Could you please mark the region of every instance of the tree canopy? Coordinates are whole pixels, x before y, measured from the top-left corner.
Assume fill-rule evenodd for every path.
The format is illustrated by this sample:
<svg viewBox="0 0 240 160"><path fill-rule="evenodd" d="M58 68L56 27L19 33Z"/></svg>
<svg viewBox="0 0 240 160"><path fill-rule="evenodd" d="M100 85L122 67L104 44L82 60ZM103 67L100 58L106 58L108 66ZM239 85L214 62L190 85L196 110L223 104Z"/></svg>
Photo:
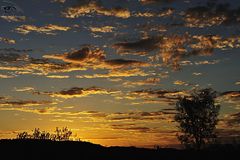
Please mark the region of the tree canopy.
<svg viewBox="0 0 240 160"><path fill-rule="evenodd" d="M216 92L209 88L200 90L193 92L190 97L186 97L180 98L176 105L177 114L175 116L175 120L179 123L178 128L180 129L180 133L178 134L178 138L181 143L185 145L186 148L193 148L200 149L206 144L214 142L216 138L215 130L218 120L218 116L220 108L220 105L216 105L214 100L216 97Z"/></svg>

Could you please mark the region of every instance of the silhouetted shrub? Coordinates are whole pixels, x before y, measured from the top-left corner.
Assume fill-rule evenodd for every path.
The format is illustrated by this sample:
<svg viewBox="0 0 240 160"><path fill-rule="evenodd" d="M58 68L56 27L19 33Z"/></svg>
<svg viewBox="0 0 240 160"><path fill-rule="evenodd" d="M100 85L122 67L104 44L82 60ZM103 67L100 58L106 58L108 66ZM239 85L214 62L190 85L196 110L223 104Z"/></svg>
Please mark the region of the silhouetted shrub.
<svg viewBox="0 0 240 160"><path fill-rule="evenodd" d="M51 134L50 133L45 131L41 131L39 128L35 128L31 134L26 132L19 133L16 138L19 139L28 139L41 140L45 140L62 141L69 141L72 134L72 131L70 130L66 127L64 127L61 129L57 127L55 131L55 133Z"/></svg>
<svg viewBox="0 0 240 160"><path fill-rule="evenodd" d="M186 148L191 148L200 149L206 144L208 144L213 143L216 138L215 129L218 121L217 117L220 109L220 105L215 105L214 100L216 96L216 92L211 89L206 89L200 90L192 93L191 97L188 97L180 98L176 105L177 115L176 113L175 119L179 124L179 128L181 132L178 136L179 141L183 144L184 144Z"/></svg>
<svg viewBox="0 0 240 160"><path fill-rule="evenodd" d="M70 140L70 136L72 135L72 131L71 131L66 127L64 127L61 129L57 127L55 131L55 134L52 135L52 140L59 141L66 141Z"/></svg>
<svg viewBox="0 0 240 160"><path fill-rule="evenodd" d="M160 150L162 148L158 145L154 145L154 149L156 150Z"/></svg>
<svg viewBox="0 0 240 160"><path fill-rule="evenodd" d="M18 133L16 138L19 139L30 139L31 136L26 132L21 132L23 133Z"/></svg>
<svg viewBox="0 0 240 160"><path fill-rule="evenodd" d="M52 138L50 136L51 134L45 131L40 131L40 129L39 128L35 128L32 135L32 139L36 139L49 140Z"/></svg>

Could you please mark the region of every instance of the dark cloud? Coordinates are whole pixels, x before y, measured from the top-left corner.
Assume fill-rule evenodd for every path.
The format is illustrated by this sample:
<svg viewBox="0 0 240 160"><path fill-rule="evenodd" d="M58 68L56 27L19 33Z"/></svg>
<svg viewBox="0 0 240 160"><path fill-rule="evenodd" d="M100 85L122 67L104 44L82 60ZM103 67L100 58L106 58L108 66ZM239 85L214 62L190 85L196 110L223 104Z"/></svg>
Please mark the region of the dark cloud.
<svg viewBox="0 0 240 160"><path fill-rule="evenodd" d="M0 62L5 63L21 62L19 61L24 62L25 62L29 60L29 56L25 53L33 51L32 49L23 49L7 48L3 48L1 49L0 50Z"/></svg>
<svg viewBox="0 0 240 160"><path fill-rule="evenodd" d="M80 97L84 97L92 95L94 95L99 94L97 95L112 94L117 93L117 91L109 90L102 88L96 87L84 88L74 87L69 89L58 91L60 92L43 92L35 91L32 93L37 94L44 95L48 95L52 97L58 97L66 99Z"/></svg>
<svg viewBox="0 0 240 160"><path fill-rule="evenodd" d="M138 41L132 42L123 42L114 44L113 47L114 48L116 49L118 54L138 54L142 55L143 54L148 54L146 53L154 50L159 48L159 44L161 41L161 37L151 37L153 38L148 38L142 39Z"/></svg>
<svg viewBox="0 0 240 160"><path fill-rule="evenodd" d="M67 59L74 61L79 61L81 64L81 62L86 60L89 61L99 61L105 59L105 54L102 52L104 51L96 50L92 52L89 48L85 47L86 48L83 48L79 50L65 55L66 59Z"/></svg>
<svg viewBox="0 0 240 160"><path fill-rule="evenodd" d="M0 53L0 62L15 62L23 60L23 61L27 59L29 57L25 55L22 55L14 53L9 53L11 54L7 53Z"/></svg>
<svg viewBox="0 0 240 160"><path fill-rule="evenodd" d="M220 4L210 3L206 6L199 6L187 9L187 10L185 13L185 18L186 26L191 27L199 27L203 28L204 27L208 27L216 25L222 25L220 24L226 25L239 24L240 20L239 21L240 15L240 8L235 9L231 9L229 4L228 3L224 4Z"/></svg>
<svg viewBox="0 0 240 160"><path fill-rule="evenodd" d="M88 48L84 48L77 51L69 52L62 54L45 55L43 58L39 59L31 57L27 54L13 53L14 49L10 49L11 53L0 53L0 69L8 71L14 71L16 75L28 74L39 75L44 75L51 78L63 78L67 77L54 76L50 76L47 74L56 73L60 73L76 71L82 70L86 70L90 68L95 69L108 69L111 75L97 75L97 77L107 78L113 76L117 77L118 76L126 76L130 74L133 76L140 75L147 75L136 67L145 67L150 65L141 61L122 59L116 59L106 60L104 51L98 49L92 50ZM54 60L62 60L62 62L56 61ZM131 70L127 70L128 68L132 68Z"/></svg>
<svg viewBox="0 0 240 160"><path fill-rule="evenodd" d="M122 68L127 67L131 67L148 66L147 63L141 62L136 60L120 59L112 59L108 60L106 59L106 55L104 51L98 48L94 49L91 49L87 47L83 47L85 48L71 52L67 52L63 54L59 54L45 55L44 58L47 58L61 60L65 62L74 64L78 64L84 67L88 68L92 68L109 69Z"/></svg>
<svg viewBox="0 0 240 160"><path fill-rule="evenodd" d="M39 59L31 58L29 62L25 67L30 70L34 72L39 72L40 76L41 74L45 75L51 73L65 72L69 72L79 70L85 70L85 69L82 65L76 64L66 63L51 61L48 59Z"/></svg>
<svg viewBox="0 0 240 160"><path fill-rule="evenodd" d="M162 120L173 121L173 115L176 113L170 112L161 111L145 112L141 111L138 111L134 112L119 112L113 113L109 115L106 117L108 120L115 121L140 121L147 121L158 120Z"/></svg>
<svg viewBox="0 0 240 160"><path fill-rule="evenodd" d="M165 108L161 110L164 111L168 111L173 112L177 110L174 108Z"/></svg>
<svg viewBox="0 0 240 160"><path fill-rule="evenodd" d="M156 61L162 60L163 63L168 66L169 65L173 67L174 68L178 68L180 59L181 59L188 56L188 52L186 48L186 47L189 43L190 39L190 37L187 33L186 35L182 35L162 36L143 39L139 41L133 42L128 42L118 43L114 45L113 44L113 48L117 49L117 53L122 54L141 54L139 55L145 54L149 54L148 52L154 51L154 49L157 53L152 57L151 56L151 60Z"/></svg>
<svg viewBox="0 0 240 160"><path fill-rule="evenodd" d="M105 59L105 55L104 51L103 51L99 49L91 49L87 47L84 47L84 48L70 52L67 52L63 54L59 54L45 55L42 57L52 59L56 59L71 63L77 63L85 65L88 63L99 63L103 60Z"/></svg>
<svg viewBox="0 0 240 160"><path fill-rule="evenodd" d="M103 118L107 117L107 113L96 111L85 111L85 114L87 114L92 117L97 118Z"/></svg>
<svg viewBox="0 0 240 160"><path fill-rule="evenodd" d="M19 107L26 106L33 106L44 105L48 105L53 104L53 102L47 101L42 101L26 100L20 100L18 101L4 101L0 102L0 106L21 106Z"/></svg>
<svg viewBox="0 0 240 160"><path fill-rule="evenodd" d="M67 1L65 0L51 0L51 2L64 3Z"/></svg>
<svg viewBox="0 0 240 160"><path fill-rule="evenodd" d="M227 92L223 92L219 95L223 96L227 96L232 97L240 98L240 91L225 91Z"/></svg>
<svg viewBox="0 0 240 160"><path fill-rule="evenodd" d="M128 96L132 97L133 99L135 98L148 99L152 99L157 98L162 101L165 101L171 103L177 102L175 101L178 100L179 97L188 96L189 96L189 93L187 91L167 90L156 89L154 90L150 89L146 89L144 90L140 90L131 92Z"/></svg>
<svg viewBox="0 0 240 160"><path fill-rule="evenodd" d="M220 143L226 144L230 144L235 142L237 142L235 141L240 139L240 130L238 129L231 129L223 128L221 129L217 129L216 132L218 137L217 138Z"/></svg>
<svg viewBox="0 0 240 160"><path fill-rule="evenodd" d="M177 0L141 0L139 1L143 4L159 3L170 3L175 1Z"/></svg>
<svg viewBox="0 0 240 160"><path fill-rule="evenodd" d="M0 101L5 100L8 98L6 97L0 96Z"/></svg>
<svg viewBox="0 0 240 160"><path fill-rule="evenodd" d="M118 123L120 124L116 124L110 125L113 127L124 127L135 126L137 124L131 123Z"/></svg>
<svg viewBox="0 0 240 160"><path fill-rule="evenodd" d="M135 60L118 59L113 59L111 60L106 60L105 63L111 66L119 66L117 67L123 66L121 67L128 66L141 66L139 67L144 66L145 66L148 64L146 63Z"/></svg>
<svg viewBox="0 0 240 160"><path fill-rule="evenodd" d="M76 64L65 62L60 62L52 61L48 59L45 58L39 59L31 57L27 54L21 54L21 52L28 51L32 51L30 50L19 50L11 48L10 49L6 49L0 50L0 66L1 70L6 70L15 71L15 74L27 74L42 75L46 75L50 73L67 72L69 72L79 70L85 70L86 68L80 64Z"/></svg>
<svg viewBox="0 0 240 160"><path fill-rule="evenodd" d="M154 89L144 89L142 90L132 91L128 93L124 96L122 97L124 98L132 100L143 100L146 102L152 101L155 102L155 101L160 102L164 102L169 105L176 104L176 102L180 97L184 97L191 98L191 94L192 90L172 90ZM240 101L240 91L226 91L224 92L219 92L216 98L216 101L222 103L230 103L238 106ZM173 113L174 109L167 109L161 111L168 111L168 110Z"/></svg>
<svg viewBox="0 0 240 160"><path fill-rule="evenodd" d="M219 93L217 100L221 102L222 103L227 103L231 104L232 107L234 107L238 108L238 106L240 102L240 91L224 91L226 92Z"/></svg>
<svg viewBox="0 0 240 160"><path fill-rule="evenodd" d="M0 48L0 53L24 53L34 51L31 49L23 49L9 48Z"/></svg>
<svg viewBox="0 0 240 160"><path fill-rule="evenodd" d="M137 132L135 131L142 132L147 132L151 131L151 128L147 127L125 127L121 126L123 127L117 126L112 126L113 129L122 130L128 131L132 131Z"/></svg>
<svg viewBox="0 0 240 160"><path fill-rule="evenodd" d="M192 56L211 56L214 54L214 50L217 49L225 50L235 48L240 48L240 40L238 36L232 36L225 38L218 35L191 35L188 33L181 35L168 35L150 38L143 39L135 42L127 42L117 43L112 46L115 48L119 54L140 54L138 55L146 54L150 55L149 52L154 51L155 55L147 57L154 62L158 62L161 60L164 66L169 66L173 69L176 70L180 69L180 62L183 60Z"/></svg>

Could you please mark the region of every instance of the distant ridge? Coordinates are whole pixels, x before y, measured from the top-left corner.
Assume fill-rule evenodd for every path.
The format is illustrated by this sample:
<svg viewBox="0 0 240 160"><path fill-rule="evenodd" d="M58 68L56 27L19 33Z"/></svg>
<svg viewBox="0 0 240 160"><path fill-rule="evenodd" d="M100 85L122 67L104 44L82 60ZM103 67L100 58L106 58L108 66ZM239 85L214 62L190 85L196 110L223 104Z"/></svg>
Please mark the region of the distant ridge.
<svg viewBox="0 0 240 160"><path fill-rule="evenodd" d="M239 157L240 149L240 145L221 145L198 151L194 150L181 150L170 148L148 149L144 148L128 147L106 147L88 142L74 141L61 141L39 140L20 140L16 139L12 140L8 140L0 140L0 147L1 157L5 157L8 159L16 158L20 160L21 159L30 159L34 160L41 159L43 160L51 158L55 159L78 160L132 160L191 160L199 159L203 160L210 159L215 160L224 159L231 160L235 156Z"/></svg>

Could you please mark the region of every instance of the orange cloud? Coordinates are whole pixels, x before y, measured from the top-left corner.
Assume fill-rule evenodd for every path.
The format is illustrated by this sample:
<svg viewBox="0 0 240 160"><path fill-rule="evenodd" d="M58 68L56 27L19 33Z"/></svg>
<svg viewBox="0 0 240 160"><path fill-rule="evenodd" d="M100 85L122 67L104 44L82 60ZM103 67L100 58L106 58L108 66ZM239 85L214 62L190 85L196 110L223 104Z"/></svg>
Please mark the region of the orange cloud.
<svg viewBox="0 0 240 160"><path fill-rule="evenodd" d="M231 114L226 117L225 116L225 120L224 118L226 124L232 127L234 126L237 127L237 126L240 127L240 112L232 114Z"/></svg>
<svg viewBox="0 0 240 160"><path fill-rule="evenodd" d="M100 32L104 33L113 32L113 29L116 27L110 26L105 26L101 27L90 27L90 30L93 32Z"/></svg>
<svg viewBox="0 0 240 160"><path fill-rule="evenodd" d="M101 122L105 121L105 117L108 115L106 113L94 111L77 111L73 112L63 111L59 108L55 107L36 108L26 107L25 106L21 107L12 107L6 106L8 107L0 107L0 111L16 111L30 113L41 115L53 115L56 119L56 117L60 117L57 119L62 119L61 116L68 117L70 118L68 119L73 119L75 118L80 119L83 121L88 122L97 121L101 121Z"/></svg>
<svg viewBox="0 0 240 160"><path fill-rule="evenodd" d="M16 28L15 29L16 32L23 34L29 34L31 32L35 32L44 34L49 35L56 35L56 32L53 31L67 31L71 29L70 27L56 25L50 24L48 24L48 25L40 27L39 27L32 25L22 25Z"/></svg>
<svg viewBox="0 0 240 160"><path fill-rule="evenodd" d="M226 91L218 94L220 95L217 97L217 101L220 103L228 103L232 105L234 107L236 107L236 110L239 106L240 100L240 91Z"/></svg>
<svg viewBox="0 0 240 160"><path fill-rule="evenodd" d="M17 75L12 75L0 74L0 80L2 77L2 79L15 78L16 76Z"/></svg>
<svg viewBox="0 0 240 160"><path fill-rule="evenodd" d="M158 12L139 12L131 16L138 17L164 17L172 15L174 13L174 9L170 8L165 8L167 9L164 9L161 11L157 13Z"/></svg>
<svg viewBox="0 0 240 160"><path fill-rule="evenodd" d="M212 65L216 64L220 62L220 60L216 60L208 61L210 60L205 60L203 61L197 61L193 63L196 65Z"/></svg>
<svg viewBox="0 0 240 160"><path fill-rule="evenodd" d="M35 89L32 87L24 87L22 88L14 88L15 91L20 92L33 91Z"/></svg>
<svg viewBox="0 0 240 160"><path fill-rule="evenodd" d="M0 42L3 42L9 44L15 44L17 42L15 40L7 38L1 37L0 38Z"/></svg>
<svg viewBox="0 0 240 160"><path fill-rule="evenodd" d="M199 85L198 84L194 84L180 80L177 80L173 82L173 84L183 86L188 86L199 87ZM193 75L195 75L194 73ZM198 73L197 75L199 75Z"/></svg>
<svg viewBox="0 0 240 160"><path fill-rule="evenodd" d="M108 72L116 75L123 76L127 74L136 75L147 75L138 69L135 68L139 67L146 67L150 65L147 63L135 60L119 59L114 59L106 60L105 52L99 49L91 50L88 48L82 48L82 49L75 51L62 54L44 55L42 59L37 59L30 57L25 54L19 54L17 50L17 53L6 53L0 54L0 63L1 61L0 68L2 70L11 71L15 71L15 75L29 74L38 75L46 75L50 78L64 78L62 77L51 75L47 75L53 73L60 73L76 71L82 70L86 70L90 68L95 69L104 69L113 70ZM132 71L122 70L125 68L134 68ZM49 59L63 60L63 62L57 62ZM6 77L7 76L1 76Z"/></svg>
<svg viewBox="0 0 240 160"><path fill-rule="evenodd" d="M63 54L44 55L43 57L46 58L61 60L68 63L77 64L87 68L99 69L113 69L117 68L134 67L145 67L149 65L147 63L134 60L118 59L114 59L106 60L106 56L104 51L99 49L100 48L94 49L91 50L91 49L87 47L82 48L82 49L71 52L67 52Z"/></svg>
<svg viewBox="0 0 240 160"><path fill-rule="evenodd" d="M10 17L10 15L6 16L7 15L4 15L0 16L0 18L1 18L9 22L22 22L26 21L26 17L24 16L15 16L11 15Z"/></svg>
<svg viewBox="0 0 240 160"><path fill-rule="evenodd" d="M127 81L123 83L123 86L128 87L142 86L147 85L156 85L160 82L160 78L148 78L144 80L134 81Z"/></svg>
<svg viewBox="0 0 240 160"><path fill-rule="evenodd" d="M229 97L232 98L230 97L235 98L240 98L240 91L227 91L220 94L223 96Z"/></svg>
<svg viewBox="0 0 240 160"><path fill-rule="evenodd" d="M63 13L62 11L63 16L67 18L77 18L81 16L90 15L94 13L96 13L100 15L109 16L113 16L121 18L129 18L131 15L130 11L127 9L122 8L118 7L119 8L113 8L107 9L109 8L105 8L98 3L94 1L91 1L85 4L73 7L71 7L67 8Z"/></svg>
<svg viewBox="0 0 240 160"><path fill-rule="evenodd" d="M74 121L75 120L68 119L64 118L66 119L62 118L57 118L59 119L51 119L51 121L56 122L64 122L73 123Z"/></svg>
<svg viewBox="0 0 240 160"><path fill-rule="evenodd" d="M175 80L173 84L178 85L189 85L185 82L180 80L176 80L176 82Z"/></svg>
<svg viewBox="0 0 240 160"><path fill-rule="evenodd" d="M74 87L66 90L64 90L57 92L41 92L35 91L32 93L37 94L48 95L52 97L57 97L66 99L73 98L86 97L92 95L96 95L113 94L118 93L118 91L103 89L105 88L94 87L86 88L82 88Z"/></svg>
<svg viewBox="0 0 240 160"><path fill-rule="evenodd" d="M149 52L158 52L153 56L149 56L149 59L154 62L162 61L165 66L169 66L176 70L180 69L180 64L182 60L191 56L210 56L214 54L214 49L220 49L224 50L234 48L240 48L240 43L239 36L232 36L225 38L220 37L222 36L216 35L191 35L187 33L183 35L170 35L155 37L150 37L142 39L138 41L132 42L123 42L114 44L113 46L116 50L118 54L129 54L146 55L151 53ZM196 63L197 66L201 63Z"/></svg>
<svg viewBox="0 0 240 160"><path fill-rule="evenodd" d="M189 91L184 90L180 91L174 90L168 90L154 89L156 90L150 89L141 90L133 91L132 91L125 94L121 93L119 97L116 96L115 98L118 99L126 99L136 101L134 100L139 100L139 101L131 103L134 105L137 104L155 104L159 103L167 105L175 105L176 101L180 98L178 97L189 97L190 95Z"/></svg>
<svg viewBox="0 0 240 160"><path fill-rule="evenodd" d="M109 72L105 74L101 74L85 75L80 75L82 76L77 75L76 78L106 78L121 77L125 77L140 76L147 76L148 74L138 68L133 69L128 70L120 69L115 69L108 71Z"/></svg>
<svg viewBox="0 0 240 160"><path fill-rule="evenodd" d="M49 75L45 77L48 77L46 78L57 79L66 79L70 77L66 75Z"/></svg>
<svg viewBox="0 0 240 160"><path fill-rule="evenodd" d="M27 74L42 75L46 75L50 73L69 72L79 70L87 70L82 65L76 64L66 63L62 63L51 61L47 59L37 59L27 56L29 55L24 54L20 54L17 52L24 52L24 49L23 51L19 50L20 51L16 50L17 53L13 53L16 51L11 49L10 51L6 50L6 52L2 54L0 52L0 62L2 62L0 65L0 69L2 70L11 71L15 71L15 75Z"/></svg>
<svg viewBox="0 0 240 160"><path fill-rule="evenodd" d="M238 81L234 84L236 85L240 85L240 81Z"/></svg>

